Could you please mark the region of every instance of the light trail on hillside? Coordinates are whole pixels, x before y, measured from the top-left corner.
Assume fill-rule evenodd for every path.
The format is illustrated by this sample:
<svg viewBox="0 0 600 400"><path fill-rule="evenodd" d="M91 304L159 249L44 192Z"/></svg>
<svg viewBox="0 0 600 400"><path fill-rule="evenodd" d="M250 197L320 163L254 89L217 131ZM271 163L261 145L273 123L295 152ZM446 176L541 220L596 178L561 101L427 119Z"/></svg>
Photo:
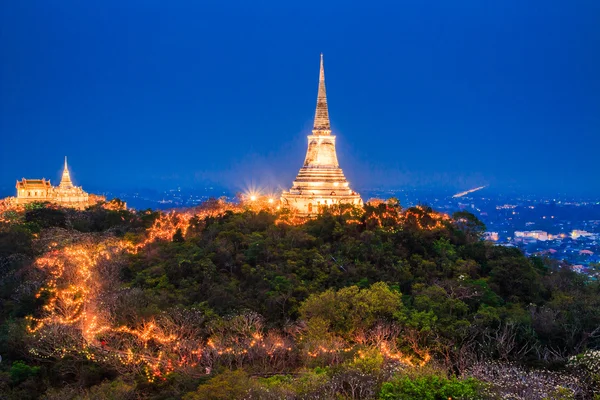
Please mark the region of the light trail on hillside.
<svg viewBox="0 0 600 400"><path fill-rule="evenodd" d="M368 334L366 339L357 337L351 340L320 341L305 347L299 345L301 330L295 333L265 328L262 317L257 314L249 313L233 317L231 329L213 331L208 335L199 328L204 315L200 311L188 310L160 314L150 318L133 317L117 322L123 317L115 310L124 309L129 289L124 289L119 278L120 271L129 261L130 256L145 251L155 242L172 240L177 231L186 236L193 221L245 209L240 205L224 203L217 207L179 212L161 213L150 227L138 239L118 238L111 234L94 234L58 229L47 232L36 240L46 251L33 262L40 285L35 297L44 301L39 314L28 316L29 353L39 359L54 359L74 356L109 365L119 371L142 374L150 382L165 380L168 373L179 372L194 376L209 374L217 365L238 366L256 362L278 372L297 361L298 356L321 359L326 366L337 362L365 345L378 350L386 359L408 365L424 365L431 358L426 350L417 356L404 354L398 347L396 336ZM400 214L390 214L389 218L396 223L410 221L421 229L437 229L449 217L417 207ZM255 211L262 203L254 200L247 209ZM267 199L263 206L270 210L274 207Z"/></svg>

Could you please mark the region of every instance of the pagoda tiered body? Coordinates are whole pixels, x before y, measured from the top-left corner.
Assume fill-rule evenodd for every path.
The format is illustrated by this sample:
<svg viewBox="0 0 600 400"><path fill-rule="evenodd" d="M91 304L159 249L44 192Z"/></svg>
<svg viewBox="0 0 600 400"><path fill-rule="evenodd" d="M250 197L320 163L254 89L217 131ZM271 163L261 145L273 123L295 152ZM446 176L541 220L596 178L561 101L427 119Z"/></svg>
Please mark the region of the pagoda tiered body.
<svg viewBox="0 0 600 400"><path fill-rule="evenodd" d="M74 185L71 180L66 157L61 182L57 187L51 185L50 180L40 179L26 179L24 178L16 183L17 195L14 201L17 204L24 204L36 202L49 202L58 204L62 206L71 207L81 209L105 200L105 197L87 193L80 187Z"/></svg>
<svg viewBox="0 0 600 400"><path fill-rule="evenodd" d="M320 73L317 103L312 135L308 135L308 147L305 161L290 190L282 193L281 201L283 206L293 209L301 215L309 216L319 213L322 208L336 204L347 204L362 205L362 200L359 194L351 189L338 162L335 145L335 137L331 133L326 94L323 59L321 53Z"/></svg>

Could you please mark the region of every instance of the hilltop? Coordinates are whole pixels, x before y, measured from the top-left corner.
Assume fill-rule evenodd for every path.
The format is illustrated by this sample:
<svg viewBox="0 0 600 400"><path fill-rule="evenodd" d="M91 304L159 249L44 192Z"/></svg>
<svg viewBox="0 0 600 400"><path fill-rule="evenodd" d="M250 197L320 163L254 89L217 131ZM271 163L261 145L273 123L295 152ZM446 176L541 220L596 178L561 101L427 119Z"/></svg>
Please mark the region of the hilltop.
<svg viewBox="0 0 600 400"><path fill-rule="evenodd" d="M124 210L116 202L74 211L40 203L2 211L0 218L0 356L0 394L7 399L143 398L230 399L337 399L494 398L592 398L599 379L600 313L600 283L547 259L526 257L518 249L496 246L481 240L486 227L471 214L462 211L450 216L425 207L402 208L395 199L369 202L362 207L329 207L313 219L301 219L264 201L234 204L213 200L193 209L170 212Z"/></svg>

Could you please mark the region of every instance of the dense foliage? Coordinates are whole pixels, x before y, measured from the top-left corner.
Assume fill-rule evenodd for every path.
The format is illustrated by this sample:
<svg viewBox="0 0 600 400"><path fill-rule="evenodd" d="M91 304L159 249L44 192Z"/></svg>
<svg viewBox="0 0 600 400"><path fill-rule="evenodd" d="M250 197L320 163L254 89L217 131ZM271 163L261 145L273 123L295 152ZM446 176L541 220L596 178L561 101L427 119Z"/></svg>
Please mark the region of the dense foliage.
<svg viewBox="0 0 600 400"><path fill-rule="evenodd" d="M397 399L496 398L593 398L599 370L591 357L600 347L600 283L549 260L526 257L517 249L491 245L480 239L485 227L472 215L463 211L448 218L424 206L404 210L394 201L369 203L362 210L345 208L327 210L317 218L299 224L284 213L251 208L207 214L188 209L185 228L176 228L165 238L148 234L164 214L151 211L136 212L96 206L82 212L39 205L20 211L5 211L0 218L0 393L1 399L148 398L224 399L365 398ZM115 326L138 327L145 321L169 321L206 348L220 346L210 364L179 370L174 367L149 379L148 369L127 369L107 361L117 347L114 336L99 335L76 351L78 340L66 343L67 331L56 328L52 340L30 332L32 318L42 318L52 293L41 289L52 276L36 267L35 261L63 247L84 243L101 243L104 252L108 238L136 249L102 265L101 303ZM511 386L510 373L529 377L531 384ZM144 339L144 354L159 348L160 342ZM263 354L255 347L274 346Z"/></svg>

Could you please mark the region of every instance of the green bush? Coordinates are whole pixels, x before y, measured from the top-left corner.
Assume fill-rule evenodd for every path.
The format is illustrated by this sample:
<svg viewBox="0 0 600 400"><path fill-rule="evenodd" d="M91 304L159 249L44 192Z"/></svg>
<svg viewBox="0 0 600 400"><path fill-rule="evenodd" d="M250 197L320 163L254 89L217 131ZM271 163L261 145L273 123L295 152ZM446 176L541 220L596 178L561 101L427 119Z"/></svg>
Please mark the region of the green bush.
<svg viewBox="0 0 600 400"><path fill-rule="evenodd" d="M463 380L455 378L449 378L433 375L414 378L404 377L391 382L384 383L379 394L379 399L390 400L436 400L459 399L482 399L479 393L481 389L481 382L471 378Z"/></svg>
<svg viewBox="0 0 600 400"><path fill-rule="evenodd" d="M212 378L205 383L200 385L196 391L187 394L184 398L186 400L231 400L240 399L246 396L249 391L254 385L247 373L242 370L236 370L234 371L227 371L217 375Z"/></svg>
<svg viewBox="0 0 600 400"><path fill-rule="evenodd" d="M13 384L18 384L24 381L28 378L36 375L40 372L40 367L32 367L26 364L22 361L15 361L12 365L9 372L11 380Z"/></svg>
<svg viewBox="0 0 600 400"><path fill-rule="evenodd" d="M81 397L81 400L132 400L137 397L134 392L134 386L119 379L112 381L107 381L92 387L86 394Z"/></svg>

